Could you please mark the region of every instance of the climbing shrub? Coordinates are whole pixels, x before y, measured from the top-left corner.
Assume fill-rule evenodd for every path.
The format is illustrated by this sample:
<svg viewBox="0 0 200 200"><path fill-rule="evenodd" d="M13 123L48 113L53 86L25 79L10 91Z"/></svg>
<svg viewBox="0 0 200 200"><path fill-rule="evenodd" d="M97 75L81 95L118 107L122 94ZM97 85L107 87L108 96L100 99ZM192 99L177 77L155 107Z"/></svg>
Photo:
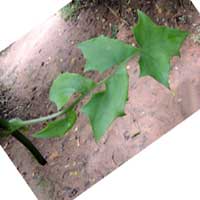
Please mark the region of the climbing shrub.
<svg viewBox="0 0 200 200"><path fill-rule="evenodd" d="M136 47L125 43L121 41L104 36L100 36L83 42L78 45L82 52L86 60L85 71L97 71L103 73L112 68L111 73L101 81L97 82L75 73L64 73L59 75L54 81L50 89L49 99L57 106L58 112L48 116L36 119L26 121L19 119L13 119L9 121L0 120L0 124L4 129L0 136L3 137L11 135L28 126L50 120L55 120L48 123L46 127L33 135L36 138L49 138L60 137L66 135L76 122L77 118L77 106L84 98L89 96L89 101L79 110L88 117L92 130L94 138L98 142L115 119L125 115L125 106L128 99L128 90L129 78L126 67L131 58L137 55L139 55L140 77L146 76L150 76L169 89L170 89L169 81L170 65L170 61L173 56L179 56L181 46L189 33L179 30L157 25L147 16L142 12L138 10L138 23L132 30L134 36L137 42ZM74 96L76 97L73 102L69 104Z"/></svg>

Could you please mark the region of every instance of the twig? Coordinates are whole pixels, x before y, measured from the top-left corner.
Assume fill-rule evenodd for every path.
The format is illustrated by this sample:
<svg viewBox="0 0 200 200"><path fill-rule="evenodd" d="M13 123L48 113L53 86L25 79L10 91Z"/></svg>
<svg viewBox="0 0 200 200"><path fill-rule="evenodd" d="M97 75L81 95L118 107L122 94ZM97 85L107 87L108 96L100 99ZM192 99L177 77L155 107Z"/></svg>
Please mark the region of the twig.
<svg viewBox="0 0 200 200"><path fill-rule="evenodd" d="M117 14L111 7L106 4L104 4L110 11L115 17L119 19L127 25L130 26L130 25L126 20L119 16Z"/></svg>

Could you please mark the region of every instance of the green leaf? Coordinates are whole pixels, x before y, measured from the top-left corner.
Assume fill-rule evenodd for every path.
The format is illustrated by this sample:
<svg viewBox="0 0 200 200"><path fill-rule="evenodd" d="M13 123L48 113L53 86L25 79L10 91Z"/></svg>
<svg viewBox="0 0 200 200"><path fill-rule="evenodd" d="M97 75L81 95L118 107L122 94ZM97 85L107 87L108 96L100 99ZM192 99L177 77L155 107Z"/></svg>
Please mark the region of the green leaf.
<svg viewBox="0 0 200 200"><path fill-rule="evenodd" d="M49 123L46 128L45 128L39 132L33 135L33 137L38 138L50 138L61 137L63 136L72 128L76 121L77 117L76 112L72 110L67 115L67 117L59 120L54 121Z"/></svg>
<svg viewBox="0 0 200 200"><path fill-rule="evenodd" d="M128 98L128 75L125 66L125 62L115 73L114 75L109 78L106 82L106 90L102 92L95 94L91 99L82 109L83 112L89 117L91 125L92 125L93 133L96 140L97 141L103 136L106 130L117 117L125 115L124 113L124 109L126 102Z"/></svg>
<svg viewBox="0 0 200 200"><path fill-rule="evenodd" d="M170 68L170 59L174 56L178 56L180 55L179 51L182 44L186 38L188 34L187 32L181 31L177 29L174 29L162 26L159 26L153 23L151 19L142 12L138 11L139 20L138 23L133 30L136 39L140 47L140 51L141 55L139 61L141 73L140 76L145 76L150 75L165 86L169 88L169 81L168 83Z"/></svg>
<svg viewBox="0 0 200 200"><path fill-rule="evenodd" d="M114 65L118 65L124 62L132 57L138 50L130 45L126 44L123 42L115 39L111 39L107 37L103 36L99 36L99 37L91 39L87 41L80 43L78 46L82 51L86 60L85 71L96 70L102 73Z"/></svg>
<svg viewBox="0 0 200 200"><path fill-rule="evenodd" d="M95 84L93 81L78 74L69 73L66 73L59 75L56 80L54 80L53 84L50 90L50 100L56 104L59 111L67 102L68 102L70 98L74 93L78 93L83 94L87 92L92 89L95 85Z"/></svg>

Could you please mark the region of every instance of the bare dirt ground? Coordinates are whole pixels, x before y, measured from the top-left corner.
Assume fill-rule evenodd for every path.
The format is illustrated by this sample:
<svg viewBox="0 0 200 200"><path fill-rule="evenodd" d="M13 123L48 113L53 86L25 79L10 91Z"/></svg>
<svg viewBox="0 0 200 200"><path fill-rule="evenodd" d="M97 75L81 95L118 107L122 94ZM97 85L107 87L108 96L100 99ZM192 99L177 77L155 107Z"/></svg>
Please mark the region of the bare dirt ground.
<svg viewBox="0 0 200 200"><path fill-rule="evenodd" d="M111 36L113 32L113 25L118 27L117 38L130 43L134 42L129 25L133 25L136 19L135 8L140 8L152 17L158 23L180 28L191 32L181 51L181 58L173 58L170 80L172 92L165 88L151 78L147 77L139 79L139 68L135 58L129 64L130 85L129 92L129 99L126 109L126 116L116 120L100 143L96 144L92 136L91 129L85 116L80 114L78 122L69 135L59 139L45 140L38 140L31 138L31 133L39 129L42 125L33 126L29 133L31 139L48 161L48 165L41 167L32 157L22 145L12 138L1 141L2 145L36 195L39 200L68 200L72 199L125 162L186 118L200 108L200 43L198 39L200 34L200 17L193 8L183 8L165 7L173 4L162 5L164 1L160 1L156 4L151 5L147 2L141 1L137 5L120 8L121 16L118 12L119 8L111 7L114 12L104 5L98 5L81 10L76 19L65 21L58 15L52 16L47 22L36 28L14 44L0 55L0 114L5 118L19 117L23 119L34 118L54 112L56 107L48 101L48 93L52 82L58 74L65 71L83 73L84 60L80 51L75 47L79 42L102 34ZM87 73L88 77L97 78L95 73Z"/></svg>

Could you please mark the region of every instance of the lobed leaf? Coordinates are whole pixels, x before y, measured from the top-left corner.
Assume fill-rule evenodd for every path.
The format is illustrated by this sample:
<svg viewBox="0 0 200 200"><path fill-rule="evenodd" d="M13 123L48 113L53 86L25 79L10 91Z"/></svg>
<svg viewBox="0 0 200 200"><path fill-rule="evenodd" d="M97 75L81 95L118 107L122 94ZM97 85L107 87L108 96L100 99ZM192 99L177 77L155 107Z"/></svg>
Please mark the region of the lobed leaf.
<svg viewBox="0 0 200 200"><path fill-rule="evenodd" d="M49 123L46 128L45 128L39 132L33 135L33 137L38 138L50 138L61 137L63 136L72 128L76 121L77 117L76 112L72 110L73 111L71 111L67 113L67 117L59 120L54 121Z"/></svg>
<svg viewBox="0 0 200 200"><path fill-rule="evenodd" d="M59 75L54 81L52 86L50 90L50 100L56 104L59 111L67 102L68 102L71 96L75 93L79 93L83 94L92 89L95 85L95 83L90 79L84 77L78 74L70 73L66 73Z"/></svg>
<svg viewBox="0 0 200 200"><path fill-rule="evenodd" d="M147 75L151 76L165 86L169 88L169 81L168 83L170 68L170 59L174 56L180 55L179 51L182 44L186 38L188 34L187 32L181 31L177 29L174 29L163 26L159 26L153 23L151 19L142 12L138 10L138 16L139 18L138 23L133 30L136 39L139 45L140 49L140 58L139 62L141 71L139 76L147 76Z"/></svg>
<svg viewBox="0 0 200 200"><path fill-rule="evenodd" d="M99 36L99 37L91 39L87 41L80 43L78 46L82 51L86 60L85 71L96 70L102 73L114 65L118 65L124 62L132 57L139 50L132 46L124 43L124 42L114 39L109 38L104 36Z"/></svg>
<svg viewBox="0 0 200 200"><path fill-rule="evenodd" d="M106 130L116 118L124 115L124 109L128 96L128 75L125 66L125 62L115 73L114 75L109 78L106 82L106 90L102 92L95 94L91 99L82 109L83 112L89 117L90 121L93 131L94 136L97 142L102 136L103 136Z"/></svg>

